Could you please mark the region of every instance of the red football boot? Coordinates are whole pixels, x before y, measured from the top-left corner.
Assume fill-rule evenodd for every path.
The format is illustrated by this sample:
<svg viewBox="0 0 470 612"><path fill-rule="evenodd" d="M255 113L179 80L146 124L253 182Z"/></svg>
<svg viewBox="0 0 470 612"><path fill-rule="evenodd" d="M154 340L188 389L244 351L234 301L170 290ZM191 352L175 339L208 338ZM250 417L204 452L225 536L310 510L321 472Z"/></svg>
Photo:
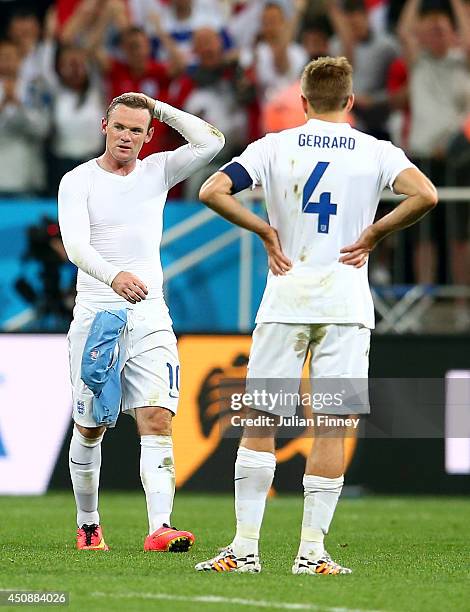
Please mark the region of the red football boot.
<svg viewBox="0 0 470 612"><path fill-rule="evenodd" d="M105 542L103 536L101 526L96 524L88 525L85 524L77 530L77 549L82 550L92 550L109 551L109 548Z"/></svg>
<svg viewBox="0 0 470 612"><path fill-rule="evenodd" d="M147 551L174 552L186 552L190 549L196 539L193 534L187 531L182 531L163 523L163 526L158 529L150 535L146 537L144 544L144 550Z"/></svg>

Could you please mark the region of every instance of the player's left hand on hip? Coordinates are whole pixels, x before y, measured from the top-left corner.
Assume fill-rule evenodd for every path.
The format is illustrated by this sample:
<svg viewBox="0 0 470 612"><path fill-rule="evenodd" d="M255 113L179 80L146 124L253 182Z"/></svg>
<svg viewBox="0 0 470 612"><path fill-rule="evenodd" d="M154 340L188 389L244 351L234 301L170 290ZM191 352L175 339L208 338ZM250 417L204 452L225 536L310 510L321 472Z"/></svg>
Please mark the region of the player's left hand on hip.
<svg viewBox="0 0 470 612"><path fill-rule="evenodd" d="M278 234L274 228L271 228L269 235L263 238L264 245L268 256L268 264L271 271L274 275L284 275L292 268L292 262L285 255L282 250Z"/></svg>
<svg viewBox="0 0 470 612"><path fill-rule="evenodd" d="M377 244L377 239L370 227L364 231L356 242L351 245L341 248L340 253L344 254L339 258L339 262L359 268L365 265L368 259L370 253Z"/></svg>

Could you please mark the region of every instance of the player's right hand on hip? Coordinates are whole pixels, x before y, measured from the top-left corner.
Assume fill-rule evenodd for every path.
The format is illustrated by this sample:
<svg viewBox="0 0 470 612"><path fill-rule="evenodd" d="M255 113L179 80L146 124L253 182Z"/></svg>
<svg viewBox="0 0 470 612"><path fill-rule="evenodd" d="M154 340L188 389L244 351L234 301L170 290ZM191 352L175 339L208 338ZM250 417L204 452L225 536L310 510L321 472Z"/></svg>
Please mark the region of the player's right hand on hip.
<svg viewBox="0 0 470 612"><path fill-rule="evenodd" d="M131 273L125 271L121 271L116 276L112 282L111 287L116 293L132 304L145 300L148 293L148 290L146 286L138 277Z"/></svg>
<svg viewBox="0 0 470 612"><path fill-rule="evenodd" d="M267 235L262 237L268 257L268 264L271 271L274 275L285 275L292 267L292 263L287 256L283 253L277 231L271 227Z"/></svg>
<svg viewBox="0 0 470 612"><path fill-rule="evenodd" d="M369 225L362 233L359 238L354 244L344 247L340 251L340 255L339 262L359 268L365 265L368 260L369 254L375 247L379 241L379 237L375 229L374 225Z"/></svg>

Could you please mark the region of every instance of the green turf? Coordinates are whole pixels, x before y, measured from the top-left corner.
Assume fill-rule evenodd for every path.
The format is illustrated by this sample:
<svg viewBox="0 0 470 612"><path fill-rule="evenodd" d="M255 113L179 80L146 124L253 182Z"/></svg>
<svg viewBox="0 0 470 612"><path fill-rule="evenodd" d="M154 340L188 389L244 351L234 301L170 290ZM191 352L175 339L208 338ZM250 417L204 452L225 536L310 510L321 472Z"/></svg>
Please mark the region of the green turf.
<svg viewBox="0 0 470 612"><path fill-rule="evenodd" d="M273 610L271 603L305 604L283 609L342 610L394 610L399 611L470 610L470 545L468 535L470 500L450 498L366 498L340 501L328 545L330 555L354 569L352 576L326 577L291 576L290 569L297 547L302 508L301 497L280 496L269 501L263 530L262 551L263 572L259 575L199 574L193 570L194 563L213 555L217 548L228 543L233 533L233 505L231 497L178 494L173 518L176 525L193 530L198 538L192 553L175 555L142 552L146 515L143 494L102 494L101 514L107 541L112 549L109 553L80 553L74 549L74 506L71 494L51 494L39 498L0 498L1 533L0 588L42 589L70 591L71 609L89 610L230 611ZM230 603L224 599L253 600L253 605ZM221 597L225 600L198 601L193 598ZM165 599L165 595L187 598L177 601Z"/></svg>

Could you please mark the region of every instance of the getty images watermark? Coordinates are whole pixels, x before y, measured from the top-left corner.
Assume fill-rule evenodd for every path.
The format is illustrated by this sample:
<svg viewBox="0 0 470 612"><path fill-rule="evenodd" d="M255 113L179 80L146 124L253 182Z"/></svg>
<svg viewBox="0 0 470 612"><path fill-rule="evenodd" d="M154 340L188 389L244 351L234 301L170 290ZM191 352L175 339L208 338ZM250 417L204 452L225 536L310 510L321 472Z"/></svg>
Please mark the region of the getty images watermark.
<svg viewBox="0 0 470 612"><path fill-rule="evenodd" d="M247 379L219 378L216 385L210 385L198 396L202 428L208 434L216 425L223 437L239 438L241 434L256 436L270 435L267 427L276 426L278 438L305 437L321 435L335 435L337 429L341 429L340 435L355 437L378 438L470 438L470 376L457 375L438 378L388 378L352 379L346 378L300 379Z"/></svg>
<svg viewBox="0 0 470 612"><path fill-rule="evenodd" d="M359 426L360 418L352 416L338 416L331 414L315 414L315 411L335 412L343 409L346 391L309 393L311 392L275 391L255 388L251 391L246 391L242 393L232 393L230 397L230 410L237 412L247 408L251 408L259 412L256 417L252 411L249 416L235 414L231 416L231 426L236 427L270 427L274 426L283 427L349 427L355 429ZM291 412L294 407L302 408L307 412L311 412L311 416L302 416L298 414L283 414L283 411Z"/></svg>

